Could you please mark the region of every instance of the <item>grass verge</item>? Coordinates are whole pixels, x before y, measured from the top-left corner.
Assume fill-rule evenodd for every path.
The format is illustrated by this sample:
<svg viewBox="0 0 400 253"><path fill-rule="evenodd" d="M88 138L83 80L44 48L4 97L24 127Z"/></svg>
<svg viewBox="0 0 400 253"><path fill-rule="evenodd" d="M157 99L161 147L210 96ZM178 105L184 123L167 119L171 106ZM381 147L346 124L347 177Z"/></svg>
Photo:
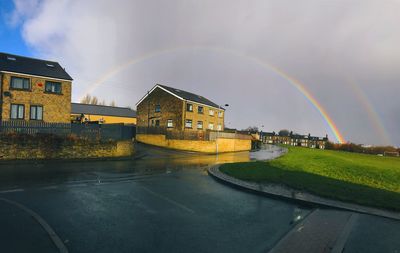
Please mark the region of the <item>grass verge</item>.
<svg viewBox="0 0 400 253"><path fill-rule="evenodd" d="M292 188L309 192L321 196L358 204L371 206L400 211L400 159L393 157L380 157L376 156L336 151L310 149L298 147L289 147L289 153L275 160L264 162L252 162L225 164L220 167L220 171L236 178L244 180L262 183L273 183L282 184Z"/></svg>

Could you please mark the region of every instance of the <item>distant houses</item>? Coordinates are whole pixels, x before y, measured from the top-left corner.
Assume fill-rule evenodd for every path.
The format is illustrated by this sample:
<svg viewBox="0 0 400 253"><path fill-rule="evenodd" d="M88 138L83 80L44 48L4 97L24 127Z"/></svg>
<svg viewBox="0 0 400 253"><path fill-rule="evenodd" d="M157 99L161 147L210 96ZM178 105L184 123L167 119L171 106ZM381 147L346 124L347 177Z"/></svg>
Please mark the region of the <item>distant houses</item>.
<svg viewBox="0 0 400 253"><path fill-rule="evenodd" d="M72 78L58 62L38 59L21 56L5 53L0 53L1 95L0 103L1 114L0 112L1 121L26 121L37 122L60 123L70 123L71 98L71 92Z"/></svg>
<svg viewBox="0 0 400 253"><path fill-rule="evenodd" d="M126 107L117 107L113 106L97 105L77 103L71 103L71 122L82 123L88 122L89 123L110 124L114 124L118 123L123 124L136 124L136 111Z"/></svg>
<svg viewBox="0 0 400 253"><path fill-rule="evenodd" d="M294 134L292 132L287 135L280 135L274 132L261 132L260 135L261 140L263 143L272 144L281 144L293 146L298 146L312 148L325 149L327 141L328 141L328 136L322 137L311 136L310 134L306 135Z"/></svg>

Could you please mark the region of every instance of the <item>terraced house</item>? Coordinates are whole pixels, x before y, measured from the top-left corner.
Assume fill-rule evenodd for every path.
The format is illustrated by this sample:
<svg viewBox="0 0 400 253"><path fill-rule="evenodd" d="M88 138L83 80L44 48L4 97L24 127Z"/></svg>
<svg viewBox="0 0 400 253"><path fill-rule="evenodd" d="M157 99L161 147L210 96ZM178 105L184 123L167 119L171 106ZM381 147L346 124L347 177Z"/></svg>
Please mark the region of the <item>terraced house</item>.
<svg viewBox="0 0 400 253"><path fill-rule="evenodd" d="M224 119L225 109L204 97L193 93L163 85L157 84L137 103L137 127L156 127L182 131L189 130L195 130L199 131L204 130L209 130L224 131Z"/></svg>
<svg viewBox="0 0 400 253"><path fill-rule="evenodd" d="M70 123L71 99L71 92L72 78L57 62L31 58L4 53L0 53L0 111L0 120L3 121L15 120L20 121L37 121L59 123Z"/></svg>

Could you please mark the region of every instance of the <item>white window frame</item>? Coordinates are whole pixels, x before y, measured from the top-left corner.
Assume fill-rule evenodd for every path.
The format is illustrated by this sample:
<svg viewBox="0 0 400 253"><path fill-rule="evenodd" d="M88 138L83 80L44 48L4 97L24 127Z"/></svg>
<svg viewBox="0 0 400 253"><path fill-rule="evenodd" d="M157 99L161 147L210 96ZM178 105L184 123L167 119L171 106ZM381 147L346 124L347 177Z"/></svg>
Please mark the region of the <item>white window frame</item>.
<svg viewBox="0 0 400 253"><path fill-rule="evenodd" d="M173 120L172 119L168 119L167 122L167 128L173 128Z"/></svg>
<svg viewBox="0 0 400 253"><path fill-rule="evenodd" d="M213 109L209 109L209 114L210 116L214 116L214 110Z"/></svg>
<svg viewBox="0 0 400 253"><path fill-rule="evenodd" d="M208 128L210 130L214 130L214 124L213 123L209 123Z"/></svg>
<svg viewBox="0 0 400 253"><path fill-rule="evenodd" d="M185 122L185 128L192 128L192 120L190 119L186 119Z"/></svg>
<svg viewBox="0 0 400 253"><path fill-rule="evenodd" d="M203 129L203 121L197 121L197 129ZM200 126L200 127L199 128L199 126Z"/></svg>

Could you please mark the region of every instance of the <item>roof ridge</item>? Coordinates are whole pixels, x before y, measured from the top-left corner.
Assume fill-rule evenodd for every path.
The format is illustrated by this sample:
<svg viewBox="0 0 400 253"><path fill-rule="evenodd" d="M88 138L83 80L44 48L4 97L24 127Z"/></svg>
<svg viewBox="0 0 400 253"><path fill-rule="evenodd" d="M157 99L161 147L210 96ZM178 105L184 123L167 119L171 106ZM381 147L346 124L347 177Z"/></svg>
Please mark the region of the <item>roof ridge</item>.
<svg viewBox="0 0 400 253"><path fill-rule="evenodd" d="M7 56L14 56L27 59L35 60L44 62L48 62L60 64L56 61L47 60L31 57L25 56L13 54L4 52L0 52L0 54L3 54Z"/></svg>
<svg viewBox="0 0 400 253"><path fill-rule="evenodd" d="M100 105L91 104L81 103L71 102L71 104L83 105L96 106L109 107L114 108L129 109L134 111L136 111L131 108L127 107L116 106Z"/></svg>

